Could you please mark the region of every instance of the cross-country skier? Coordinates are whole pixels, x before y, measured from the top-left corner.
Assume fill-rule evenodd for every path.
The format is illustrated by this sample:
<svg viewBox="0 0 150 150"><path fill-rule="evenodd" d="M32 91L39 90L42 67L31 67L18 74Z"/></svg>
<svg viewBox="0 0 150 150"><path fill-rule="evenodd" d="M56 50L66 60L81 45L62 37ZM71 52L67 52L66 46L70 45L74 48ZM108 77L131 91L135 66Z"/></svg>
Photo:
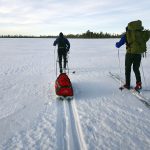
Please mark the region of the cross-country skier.
<svg viewBox="0 0 150 150"><path fill-rule="evenodd" d="M125 80L126 82L124 86L125 88L130 89L130 83L131 69L132 64L133 66L133 70L135 74L136 79L136 83L135 90L139 90L142 89L142 85L140 72L139 69L141 62L141 54L145 52L146 52L146 43L149 39L149 32L145 30L143 30L142 23L139 19L138 21L136 21L130 22L126 28L126 33L121 37L120 41L116 43L116 47L119 48L126 43L126 49L125 64Z"/></svg>
<svg viewBox="0 0 150 150"><path fill-rule="evenodd" d="M54 41L53 46L59 45L58 46L58 53L59 63L60 73L64 72L62 71L65 70L66 70L66 64L68 60L67 59L67 53L69 52L70 48L70 44L67 38L66 39L61 31L57 39ZM63 68L62 67L62 57L64 61Z"/></svg>

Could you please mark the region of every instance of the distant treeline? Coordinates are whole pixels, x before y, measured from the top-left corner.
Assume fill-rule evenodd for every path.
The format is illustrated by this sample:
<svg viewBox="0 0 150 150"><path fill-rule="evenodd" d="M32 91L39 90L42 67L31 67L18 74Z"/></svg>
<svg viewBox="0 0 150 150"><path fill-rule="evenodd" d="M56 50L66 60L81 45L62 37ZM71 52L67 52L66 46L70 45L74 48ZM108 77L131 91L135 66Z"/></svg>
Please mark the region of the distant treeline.
<svg viewBox="0 0 150 150"><path fill-rule="evenodd" d="M122 36L118 34L111 34L106 32L106 33L101 32L97 33L95 32L91 32L89 29L87 32L80 34L71 34L65 35L65 37L70 38L86 38L84 39L88 38L92 38L90 39L95 38L118 38ZM58 36L44 35L36 36L26 35L0 35L0 38L55 38Z"/></svg>
<svg viewBox="0 0 150 150"><path fill-rule="evenodd" d="M38 36L30 35L0 35L0 38L54 38L57 36L50 36L42 35Z"/></svg>
<svg viewBox="0 0 150 150"><path fill-rule="evenodd" d="M97 33L95 32L91 32L89 29L87 32L80 34L75 34L77 35L72 34L68 34L67 37L70 38L118 38L122 35L116 34L111 34L106 32L106 33L101 32Z"/></svg>

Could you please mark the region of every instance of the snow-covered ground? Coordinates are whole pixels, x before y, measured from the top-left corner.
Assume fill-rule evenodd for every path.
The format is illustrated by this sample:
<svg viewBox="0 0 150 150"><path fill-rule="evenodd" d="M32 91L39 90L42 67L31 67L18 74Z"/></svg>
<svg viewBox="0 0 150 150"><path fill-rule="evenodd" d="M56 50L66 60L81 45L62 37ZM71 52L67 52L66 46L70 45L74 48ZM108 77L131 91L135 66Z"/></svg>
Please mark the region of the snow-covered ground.
<svg viewBox="0 0 150 150"><path fill-rule="evenodd" d="M74 99L70 102L56 100L54 85L56 77L55 68L55 61L54 52L55 48L52 46L54 39L23 39L0 39L0 149L5 150L23 149L38 150L64 150L68 149L71 150L86 149L90 150L109 149L115 150L119 149L126 150L146 150L150 149L150 110L147 106L126 90L122 92L118 90L119 84L109 76L109 71L120 74L118 59L118 50L114 47L115 43L119 39L98 39L96 40L70 39L71 47L69 58L69 64L70 72L69 76L72 82L74 90ZM143 79L143 89L150 89L150 52L148 51L147 58L142 59L142 63L146 84ZM124 67L125 45L120 49L121 75L124 79ZM150 98L150 91L143 91L144 95ZM132 71L132 85L135 85L135 78ZM150 50L150 42L148 42L148 50ZM141 71L142 79L144 78ZM75 74L71 73L75 70Z"/></svg>

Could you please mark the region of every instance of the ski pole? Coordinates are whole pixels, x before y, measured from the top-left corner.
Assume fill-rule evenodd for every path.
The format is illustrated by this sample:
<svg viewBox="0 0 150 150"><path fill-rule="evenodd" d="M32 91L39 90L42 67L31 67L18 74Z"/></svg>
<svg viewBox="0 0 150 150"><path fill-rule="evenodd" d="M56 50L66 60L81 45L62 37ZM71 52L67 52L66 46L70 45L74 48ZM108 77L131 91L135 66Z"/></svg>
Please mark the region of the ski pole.
<svg viewBox="0 0 150 150"><path fill-rule="evenodd" d="M55 62L56 64L55 59L55 50L56 48L54 46L54 58L53 56L54 60L53 58L54 62L54 67L56 65Z"/></svg>
<svg viewBox="0 0 150 150"><path fill-rule="evenodd" d="M67 53L67 62L68 74L69 76L69 67L68 63L69 57Z"/></svg>
<svg viewBox="0 0 150 150"><path fill-rule="evenodd" d="M119 47L118 50L118 58L119 68L119 72L121 78L121 67L120 58ZM122 86L121 83L121 79L120 82L120 87ZM122 88L119 89L123 90L122 89Z"/></svg>
<svg viewBox="0 0 150 150"><path fill-rule="evenodd" d="M142 62L141 60L141 65L143 77L145 86L147 89L147 85L145 76L143 67Z"/></svg>
<svg viewBox="0 0 150 150"><path fill-rule="evenodd" d="M58 58L57 56L56 65L56 70L55 68L56 72L56 78L57 76L57 66Z"/></svg>
<svg viewBox="0 0 150 150"><path fill-rule="evenodd" d="M56 75L57 78L57 62L55 52L56 50L56 46L54 49L54 64L55 70L54 68Z"/></svg>
<svg viewBox="0 0 150 150"><path fill-rule="evenodd" d="M54 56L55 60L54 58L54 63L56 75L57 78L57 68L58 58L58 54L57 56L57 60L56 57L56 53L55 55L56 47L54 50Z"/></svg>

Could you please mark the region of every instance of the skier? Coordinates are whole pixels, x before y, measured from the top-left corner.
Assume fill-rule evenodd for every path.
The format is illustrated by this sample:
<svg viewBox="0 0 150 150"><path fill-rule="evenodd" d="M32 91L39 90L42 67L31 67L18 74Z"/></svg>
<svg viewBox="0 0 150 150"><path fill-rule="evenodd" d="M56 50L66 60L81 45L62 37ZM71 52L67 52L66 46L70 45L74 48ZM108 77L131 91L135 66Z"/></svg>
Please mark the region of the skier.
<svg viewBox="0 0 150 150"><path fill-rule="evenodd" d="M67 59L67 53L69 53L70 45L70 44L67 38L65 38L62 32L60 32L59 37L54 41L53 46L59 45L58 46L58 53L59 63L60 73L64 72L63 71L63 69L66 70L66 64L68 60ZM62 67L62 57L64 61L63 68Z"/></svg>
<svg viewBox="0 0 150 150"><path fill-rule="evenodd" d="M141 55L145 52L146 54L146 43L149 39L149 32L147 31L143 31L142 22L139 20L137 21L130 22L126 28L126 30L125 34L123 34L119 42L116 43L116 47L119 48L126 43L126 47L125 64L125 78L126 84L125 82L124 88L130 89L130 83L131 67L133 64L133 70L135 74L136 79L136 83L135 90L139 90L142 89L142 85L140 72L139 69L141 62Z"/></svg>

